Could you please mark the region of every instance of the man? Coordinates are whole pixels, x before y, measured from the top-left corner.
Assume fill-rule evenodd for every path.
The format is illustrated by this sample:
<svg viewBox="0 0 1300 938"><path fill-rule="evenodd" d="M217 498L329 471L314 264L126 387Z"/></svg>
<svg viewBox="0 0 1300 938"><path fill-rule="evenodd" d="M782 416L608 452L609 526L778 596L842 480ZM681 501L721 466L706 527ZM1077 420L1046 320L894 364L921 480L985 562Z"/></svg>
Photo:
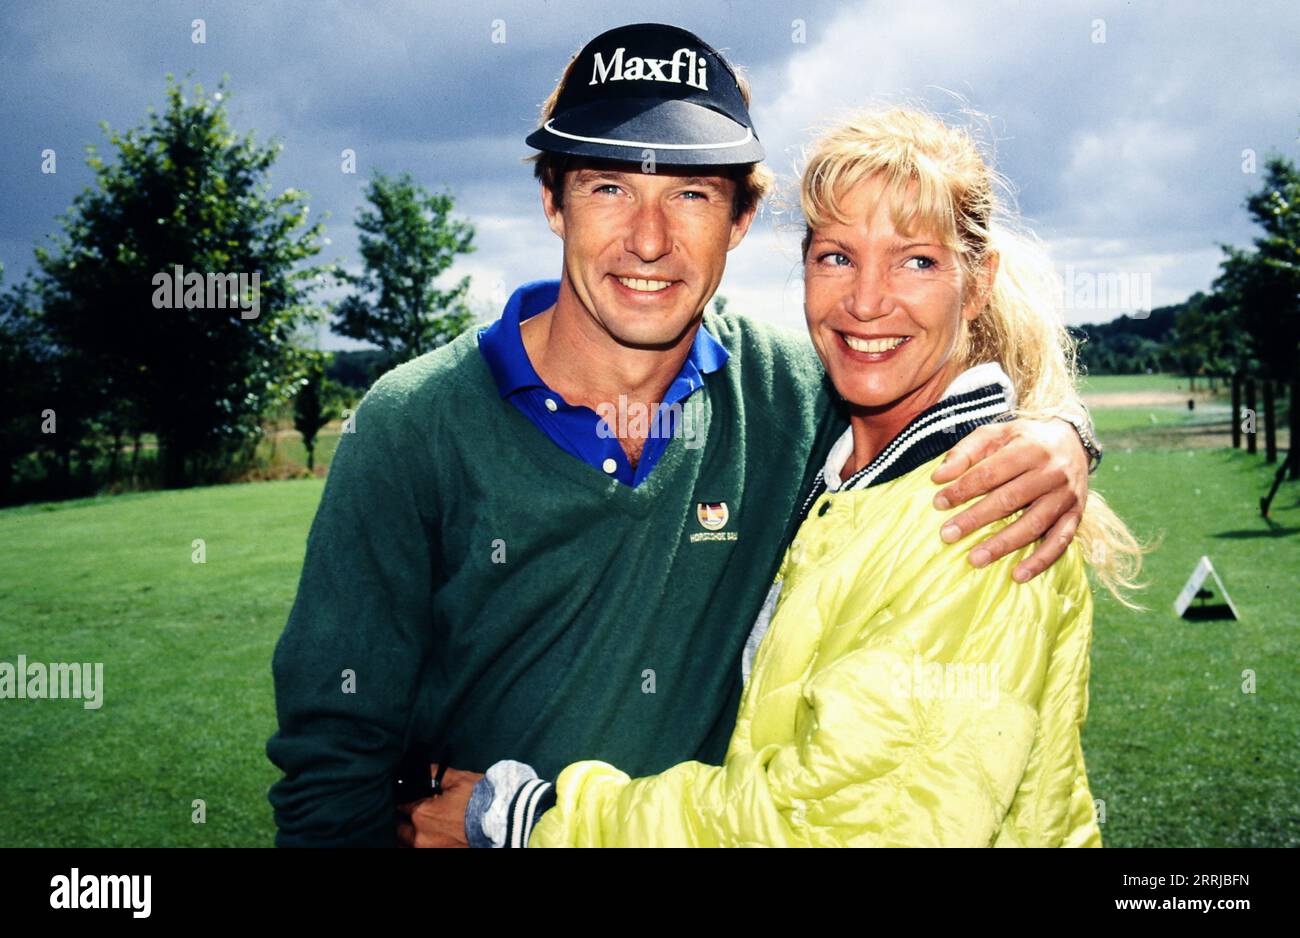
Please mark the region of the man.
<svg viewBox="0 0 1300 938"><path fill-rule="evenodd" d="M529 143L544 152L537 165L547 222L565 245L561 280L521 286L498 322L389 372L369 391L338 450L312 530L298 596L274 660L280 728L267 751L286 776L270 790L282 845L395 843L394 777L405 757L457 767L440 797L406 806L402 841L422 845L465 844L463 816L478 773L506 757L524 760L546 778L577 758L608 760L637 776L689 759L721 762L741 692L741 652L790 532L793 510L844 424L809 341L738 317L703 312L722 278L727 253L744 239L767 183L744 89L722 56L691 33L645 23L605 32L576 55ZM1087 456L1074 427L1055 421L1010 423L967 438L943 479L958 481L940 494L956 505L992 489L994 495L960 517L958 536L1030 504L1024 517L985 546L979 564L1048 534L1025 576L1053 562L1073 534L1086 494Z"/></svg>

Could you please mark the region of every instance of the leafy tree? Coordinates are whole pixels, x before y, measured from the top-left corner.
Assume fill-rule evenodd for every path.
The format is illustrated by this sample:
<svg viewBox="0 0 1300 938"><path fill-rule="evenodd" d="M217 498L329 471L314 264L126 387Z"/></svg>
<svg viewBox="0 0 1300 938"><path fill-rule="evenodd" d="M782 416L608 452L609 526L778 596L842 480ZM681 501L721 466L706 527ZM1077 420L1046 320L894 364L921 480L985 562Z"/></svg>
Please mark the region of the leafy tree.
<svg viewBox="0 0 1300 938"><path fill-rule="evenodd" d="M1153 309L1147 317L1139 318L1122 315L1107 323L1083 325L1071 328L1072 335L1083 340L1079 348L1080 364L1088 374L1119 374L1142 373L1148 369L1165 370L1177 367L1170 349L1178 318L1187 303Z"/></svg>
<svg viewBox="0 0 1300 938"><path fill-rule="evenodd" d="M469 223L452 218L453 198L446 194L431 194L408 174L393 178L377 172L367 186L366 197L371 207L362 210L357 220L364 271L359 274L337 273L338 279L356 291L339 303L334 312L334 332L374 344L386 352L392 365L413 358L448 342L471 324L474 318L465 301L471 278L465 276L447 290L436 287L435 280L452 266L457 256L473 251L474 229Z"/></svg>
<svg viewBox="0 0 1300 938"><path fill-rule="evenodd" d="M314 470L314 453L317 434L327 423L340 415L344 389L326 377L326 363L322 356L313 356L307 364L304 376L299 380L299 388L294 400L294 428L301 434L307 453L308 470Z"/></svg>
<svg viewBox="0 0 1300 938"><path fill-rule="evenodd" d="M1239 357L1242 340L1231 311L1221 297L1197 292L1182 305L1177 314L1173 333L1169 341L1168 354L1177 365L1179 371L1189 377L1191 390L1195 388L1195 376L1200 375L1214 377L1233 373L1235 360Z"/></svg>
<svg viewBox="0 0 1300 938"><path fill-rule="evenodd" d="M148 428L158 435L168 485L219 478L234 465L251 459L266 411L290 398L302 355L294 338L317 313L307 301L323 268L299 266L320 251L321 225L308 226L306 195L291 188L273 196L266 178L281 146L256 144L252 135L241 137L230 127L222 90L208 96L199 85L188 93L169 77L164 111L151 111L142 126L120 133L103 126L117 158L109 163L89 147L94 184L77 196L50 248L38 248L39 290L49 328L87 382L75 405L85 418L100 420L110 433ZM203 288L176 297L164 284L177 268L205 279ZM214 280L234 286L228 275L245 276L239 296L214 292Z"/></svg>
<svg viewBox="0 0 1300 938"><path fill-rule="evenodd" d="M1243 331L1250 337L1254 353L1268 379L1290 386L1292 447L1300 435L1300 325L1300 172L1292 162L1278 156L1268 159L1262 187L1247 199L1247 208L1265 235L1255 239L1253 252L1225 245L1220 277L1215 284ZM1292 478L1300 477L1300 461L1292 460Z"/></svg>
<svg viewBox="0 0 1300 938"><path fill-rule="evenodd" d="M44 324L34 306L29 284L19 284L0 294L0 400L5 401L0 413L0 505L13 500L14 474L19 460L42 449L52 439L41 433L42 413L54 403L51 386L59 381L55 371L59 364L57 353L44 329Z"/></svg>
<svg viewBox="0 0 1300 938"><path fill-rule="evenodd" d="M388 358L386 353L376 350L335 351L326 367L326 376L333 381L347 388L363 393L385 369Z"/></svg>

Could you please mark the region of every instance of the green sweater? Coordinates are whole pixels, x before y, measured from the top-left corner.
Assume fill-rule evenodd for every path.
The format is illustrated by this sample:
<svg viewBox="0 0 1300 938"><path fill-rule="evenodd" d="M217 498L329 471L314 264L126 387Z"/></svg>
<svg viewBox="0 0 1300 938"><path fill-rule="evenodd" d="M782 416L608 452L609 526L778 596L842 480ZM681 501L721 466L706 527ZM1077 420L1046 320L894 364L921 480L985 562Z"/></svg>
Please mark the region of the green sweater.
<svg viewBox="0 0 1300 938"><path fill-rule="evenodd" d="M782 554L796 500L811 484L821 458L845 425L832 404L833 392L807 339L737 316L706 314L705 325L728 349L730 360L688 400L700 402L704 446L674 438L648 479L632 489L564 452L500 396L471 332L382 376L365 397L334 457L310 535L296 600L273 659L279 729L267 745L268 756L286 774L270 791L281 845L394 845L393 775L406 754L449 751L453 767L481 772L503 757L526 761L546 778L580 758L606 760L637 776L692 759L720 763L732 730L741 690L741 652ZM700 503L727 505L724 525L715 506L704 526Z"/></svg>

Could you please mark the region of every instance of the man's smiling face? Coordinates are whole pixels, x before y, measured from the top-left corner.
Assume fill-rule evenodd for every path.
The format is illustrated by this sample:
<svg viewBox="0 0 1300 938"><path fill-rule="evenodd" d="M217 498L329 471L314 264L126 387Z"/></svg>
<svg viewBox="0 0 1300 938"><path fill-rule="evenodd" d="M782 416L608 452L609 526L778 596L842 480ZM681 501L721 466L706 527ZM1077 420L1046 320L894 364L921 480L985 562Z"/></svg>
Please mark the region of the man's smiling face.
<svg viewBox="0 0 1300 938"><path fill-rule="evenodd" d="M564 241L564 273L573 291L593 321L620 344L640 348L667 347L675 344L694 323L720 284L728 251L741 242L753 218L753 210L733 219L733 204L737 183L714 167L662 168L657 173L641 173L635 164L590 161L564 173L562 205L557 209L549 191L543 186L543 203L550 226Z"/></svg>

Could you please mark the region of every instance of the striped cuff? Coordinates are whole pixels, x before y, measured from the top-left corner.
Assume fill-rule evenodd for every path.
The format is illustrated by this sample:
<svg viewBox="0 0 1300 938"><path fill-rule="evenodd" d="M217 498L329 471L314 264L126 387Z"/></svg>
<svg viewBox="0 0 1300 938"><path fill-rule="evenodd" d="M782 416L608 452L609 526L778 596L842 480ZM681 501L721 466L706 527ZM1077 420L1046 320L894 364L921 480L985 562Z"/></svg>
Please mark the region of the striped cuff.
<svg viewBox="0 0 1300 938"><path fill-rule="evenodd" d="M507 814L507 834L505 846L509 848L527 848L529 838L536 821L551 807L557 803L554 784L541 779L531 779L520 786L511 800Z"/></svg>
<svg viewBox="0 0 1300 938"><path fill-rule="evenodd" d="M484 777L476 784L466 811L466 826L467 838L471 846L492 847L526 847L535 821L557 801L552 783L539 778L532 766L512 760L501 760L489 767Z"/></svg>

